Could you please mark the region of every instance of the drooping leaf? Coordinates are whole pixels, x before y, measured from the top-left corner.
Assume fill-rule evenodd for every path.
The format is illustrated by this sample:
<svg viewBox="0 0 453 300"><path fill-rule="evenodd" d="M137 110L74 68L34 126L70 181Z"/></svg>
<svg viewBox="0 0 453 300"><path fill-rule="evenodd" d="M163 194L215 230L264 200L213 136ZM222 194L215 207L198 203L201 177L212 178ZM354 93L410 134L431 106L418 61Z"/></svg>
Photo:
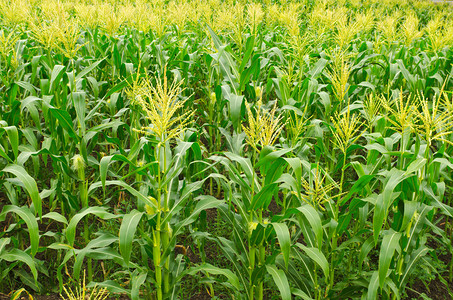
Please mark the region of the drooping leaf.
<svg viewBox="0 0 453 300"><path fill-rule="evenodd" d="M266 268L268 272L272 277L278 288L280 292L281 298L283 300L290 300L291 298L291 292L289 284L285 273L281 270L277 269L277 267L273 265L266 265Z"/></svg>
<svg viewBox="0 0 453 300"><path fill-rule="evenodd" d="M121 254L126 264L128 264L132 250L132 244L138 224L144 213L134 210L124 216L121 225L119 233L119 245Z"/></svg>
<svg viewBox="0 0 453 300"><path fill-rule="evenodd" d="M69 246L73 246L75 238L77 226L81 219L83 218L87 215L92 214L100 218L105 220L108 219L116 218L119 216L116 216L108 212L107 213L107 208L94 206L95 207L89 207L82 210L80 212L73 216L69 223L68 227L66 229L66 236Z"/></svg>
<svg viewBox="0 0 453 300"><path fill-rule="evenodd" d="M30 269L32 273L35 280L35 283L37 283L38 273L35 261L33 259L30 255L25 252L15 248L10 251L1 253L0 256L0 260L5 260L9 262L13 262L20 261L24 262Z"/></svg>
<svg viewBox="0 0 453 300"><path fill-rule="evenodd" d="M5 219L5 215L11 212L16 214L26 223L29 233L31 249L32 256L35 256L38 250L40 237L39 234L39 229L38 224L35 217L27 206L20 207L13 205L5 205L0 213L0 221L3 221Z"/></svg>
<svg viewBox="0 0 453 300"><path fill-rule="evenodd" d="M287 269L288 267L290 251L290 246L291 248L290 241L290 235L289 230L287 225L283 223L272 223L278 239L283 256L285 264L285 268Z"/></svg>
<svg viewBox="0 0 453 300"><path fill-rule="evenodd" d="M318 213L312 206L308 205L305 205L298 208L297 208L305 217L308 221L315 235L316 236L318 249L321 249L322 243L323 230L322 229L322 223Z"/></svg>
<svg viewBox="0 0 453 300"><path fill-rule="evenodd" d="M381 248L379 258L379 287L383 288L387 275L387 271L388 271L396 249L399 244L399 241L401 237L401 233L393 231L389 231L384 236L381 244Z"/></svg>
<svg viewBox="0 0 453 300"><path fill-rule="evenodd" d="M320 266L323 271L326 278L330 277L329 276L329 268L330 270L329 264L326 258L322 252L319 249L311 247L307 247L297 242L296 246L297 246L304 251L307 255L309 257Z"/></svg>
<svg viewBox="0 0 453 300"><path fill-rule="evenodd" d="M10 173L16 176L24 186L33 203L34 211L35 215L38 214L40 218L42 215L42 201L38 189L36 181L32 178L22 166L16 165L9 165L2 170L6 172Z"/></svg>

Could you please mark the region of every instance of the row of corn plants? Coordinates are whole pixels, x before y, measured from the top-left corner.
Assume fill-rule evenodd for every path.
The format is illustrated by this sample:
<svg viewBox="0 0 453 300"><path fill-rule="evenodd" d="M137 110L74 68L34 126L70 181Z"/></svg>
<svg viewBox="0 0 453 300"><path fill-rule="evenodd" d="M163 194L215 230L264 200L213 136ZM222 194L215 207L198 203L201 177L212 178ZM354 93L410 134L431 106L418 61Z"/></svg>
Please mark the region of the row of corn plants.
<svg viewBox="0 0 453 300"><path fill-rule="evenodd" d="M188 299L201 292L215 299L405 299L415 280L438 280L453 298L452 230L453 206L453 80L451 76L453 57L453 18L448 7L425 1L390 0L382 1L331 0L279 1L202 0L142 1L0 0L0 292L15 298L26 289L31 294L60 293L79 285L83 290L97 287L135 299Z"/></svg>

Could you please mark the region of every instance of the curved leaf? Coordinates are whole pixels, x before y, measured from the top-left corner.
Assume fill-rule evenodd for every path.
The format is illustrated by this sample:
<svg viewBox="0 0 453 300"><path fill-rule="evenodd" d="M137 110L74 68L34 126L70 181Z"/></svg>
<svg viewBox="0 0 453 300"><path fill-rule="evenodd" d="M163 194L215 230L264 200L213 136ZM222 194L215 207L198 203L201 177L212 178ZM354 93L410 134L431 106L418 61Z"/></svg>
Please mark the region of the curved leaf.
<svg viewBox="0 0 453 300"><path fill-rule="evenodd" d="M272 199L275 188L278 186L278 183L273 183L263 187L258 193L253 196L252 201L250 206L250 210L255 210L264 208L265 210L268 207Z"/></svg>
<svg viewBox="0 0 453 300"><path fill-rule="evenodd" d="M35 283L37 283L37 278L38 274L35 262L34 262L32 257L28 254L18 249L12 249L11 251L0 254L0 260L5 260L9 262L21 261L28 265L29 266L35 280Z"/></svg>
<svg viewBox="0 0 453 300"><path fill-rule="evenodd" d="M200 200L191 214L186 218L177 223L174 228L173 235L169 243L172 246L175 242L177 237L182 230L188 225L194 222L200 213L201 211L212 208L217 207L225 202L215 198L211 196L200 196L195 199ZM164 262L166 258L169 254L170 249L166 249L162 257L162 261Z"/></svg>
<svg viewBox="0 0 453 300"><path fill-rule="evenodd" d="M363 244L360 251L359 256L359 268L362 269L362 267L363 263L369 252L373 249L374 245L374 241L372 236L370 236Z"/></svg>
<svg viewBox="0 0 453 300"><path fill-rule="evenodd" d="M114 293L126 294L126 295L130 296L130 291L120 286L119 284L112 280L105 280L107 281L96 283L97 282L92 282L87 285L88 288L91 288L97 286L97 287L106 288L109 292Z"/></svg>
<svg viewBox="0 0 453 300"><path fill-rule="evenodd" d="M149 198L133 188L131 186L124 182L119 180L113 180L111 181L107 181L105 182L105 186L116 185L126 189L131 194L150 206L154 208L157 208L155 203L149 199ZM95 189L100 187L102 186L102 182L96 182L91 185L90 186L88 190L88 194L92 193Z"/></svg>
<svg viewBox="0 0 453 300"><path fill-rule="evenodd" d="M133 274L132 278L131 279L132 282L131 287L131 299L134 300L139 300L139 292L140 286L142 286L146 279L147 275L147 273L145 272L137 275L138 274Z"/></svg>
<svg viewBox="0 0 453 300"><path fill-rule="evenodd" d="M340 205L344 205L353 195L364 188L375 176L376 175L362 175L354 184L345 197L341 199Z"/></svg>
<svg viewBox="0 0 453 300"><path fill-rule="evenodd" d="M59 123L63 129L67 131L70 137L77 141L79 141L80 137L76 134L72 120L70 115L67 111L59 109L52 107L49 108L49 109L51 113L59 122Z"/></svg>
<svg viewBox="0 0 453 300"><path fill-rule="evenodd" d="M19 141L18 131L16 126L9 126L5 127L2 127L7 133L14 155L14 156L17 160L18 153Z"/></svg>
<svg viewBox="0 0 453 300"><path fill-rule="evenodd" d="M388 215L388 210L395 198L393 191L398 184L402 182L406 178L411 176L400 170L393 168L386 175L388 179L385 184L383 193L378 196L376 203L375 210L373 218L373 222L374 240L376 244L384 222Z"/></svg>
<svg viewBox="0 0 453 300"><path fill-rule="evenodd" d="M239 278L231 271L227 269L222 269L212 265L208 263L205 263L199 266L190 268L187 272L183 273L184 275L188 274L193 275L199 272L205 272L209 274L218 275L222 275L226 277L227 277L229 283L234 286L237 290L241 290L241 288L239 282Z"/></svg>
<svg viewBox="0 0 453 300"><path fill-rule="evenodd" d="M291 299L291 295L290 288L287 278L285 274L282 270L277 269L277 267L273 265L266 265L266 268L268 272L272 277L278 288L280 292L282 300L286 300Z"/></svg>
<svg viewBox="0 0 453 300"><path fill-rule="evenodd" d="M1 254L6 246L7 245L10 243L11 239L9 238L0 238L0 254Z"/></svg>
<svg viewBox="0 0 453 300"><path fill-rule="evenodd" d="M23 219L27 226L29 233L31 249L32 256L36 255L39 245L39 229L38 224L35 217L32 213L28 207L24 206L25 207L20 207L11 205L4 206L0 215L0 221L3 221L6 214L11 212L19 215Z"/></svg>
<svg viewBox="0 0 453 300"><path fill-rule="evenodd" d="M387 274L388 269L389 271L390 264L396 249L399 244L399 240L401 237L401 233L393 231L385 235L382 241L379 259L379 284L381 288L383 288Z"/></svg>
<svg viewBox="0 0 453 300"><path fill-rule="evenodd" d="M422 246L412 253L404 271L402 276L399 281L399 289L401 290L404 285L408 279L408 274L409 276L412 270L416 265L417 261L419 260L428 253L430 249L422 245Z"/></svg>
<svg viewBox="0 0 453 300"><path fill-rule="evenodd" d="M135 168L134 164L127 158L124 155L116 154L115 155L105 156L101 159L99 168L100 172L101 181L103 190L105 191L106 180L108 168L112 160L115 161L121 161L125 163L127 163ZM135 170L122 178L123 179L130 176L131 174L136 172ZM150 164L153 164L157 162L154 162Z"/></svg>
<svg viewBox="0 0 453 300"><path fill-rule="evenodd" d="M301 249L314 261L320 266L323 271L326 278L330 277L329 276L329 264L326 258L323 253L316 248L311 247L307 247L297 242L296 246L297 246Z"/></svg>
<svg viewBox="0 0 453 300"><path fill-rule="evenodd" d="M301 299L308 300L315 300L306 294L306 293L299 289L294 289L292 292L294 295L300 297Z"/></svg>
<svg viewBox="0 0 453 300"><path fill-rule="evenodd" d="M38 213L41 218L42 214L42 201L38 189L36 181L32 178L22 166L16 165L9 165L3 169L4 172L8 172L16 176L23 184L32 201L34 208L34 214Z"/></svg>
<svg viewBox="0 0 453 300"><path fill-rule="evenodd" d="M371 277L368 288L367 296L367 300L373 300L378 299L377 294L379 286L379 275L378 271L374 271Z"/></svg>
<svg viewBox="0 0 453 300"><path fill-rule="evenodd" d="M72 247L74 243L77 225L82 218L89 214L93 214L102 219L110 219L118 217L106 211L106 208L102 207L98 207L94 206L96 207L89 207L85 209L84 209L79 213L73 216L73 217L70 221L68 226L66 229L66 237L68 241L68 244Z"/></svg>
<svg viewBox="0 0 453 300"><path fill-rule="evenodd" d="M283 256L285 264L285 268L288 269L289 258L290 250L290 235L289 230L287 225L283 223L272 223L273 226L277 236Z"/></svg>
<svg viewBox="0 0 453 300"><path fill-rule="evenodd" d="M318 244L318 249L321 249L322 245L322 238L323 234L322 223L318 213L312 206L308 205L304 205L304 206L297 208L301 213L303 213L306 218L310 224L311 228L315 234Z"/></svg>
<svg viewBox="0 0 453 300"><path fill-rule="evenodd" d="M43 219L46 218L51 219L53 220L67 225L68 223L67 219L62 215L56 212L50 212L46 214L42 217Z"/></svg>
<svg viewBox="0 0 453 300"><path fill-rule="evenodd" d="M144 213L134 210L124 216L121 225L119 233L119 242L120 252L123 258L126 265L129 264L130 257L132 249L132 244L138 224L142 217Z"/></svg>

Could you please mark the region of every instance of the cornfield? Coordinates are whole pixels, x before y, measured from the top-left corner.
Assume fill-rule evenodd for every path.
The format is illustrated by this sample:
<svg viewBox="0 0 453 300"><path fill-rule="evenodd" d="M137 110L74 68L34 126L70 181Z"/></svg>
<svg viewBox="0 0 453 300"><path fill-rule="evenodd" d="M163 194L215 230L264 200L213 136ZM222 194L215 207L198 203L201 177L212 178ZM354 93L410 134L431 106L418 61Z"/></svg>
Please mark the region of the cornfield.
<svg viewBox="0 0 453 300"><path fill-rule="evenodd" d="M17 299L22 295L58 294L67 299L103 299L119 297L134 299L431 299L453 298L453 94L453 16L451 6L423 0L155 0L151 1L93 0L0 0L0 298ZM442 298L428 296L425 288L434 281Z"/></svg>

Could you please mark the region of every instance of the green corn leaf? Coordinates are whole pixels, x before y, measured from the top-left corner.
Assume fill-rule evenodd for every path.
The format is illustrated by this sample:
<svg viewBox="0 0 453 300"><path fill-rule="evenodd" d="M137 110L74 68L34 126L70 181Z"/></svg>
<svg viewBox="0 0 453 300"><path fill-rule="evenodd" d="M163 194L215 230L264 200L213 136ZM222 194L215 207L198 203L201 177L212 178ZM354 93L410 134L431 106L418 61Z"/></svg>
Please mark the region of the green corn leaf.
<svg viewBox="0 0 453 300"><path fill-rule="evenodd" d="M318 249L313 247L307 247L297 242L296 246L297 246L305 252L308 256L309 257L319 265L323 271L326 278L330 277L329 276L329 264L326 258L322 252Z"/></svg>
<svg viewBox="0 0 453 300"><path fill-rule="evenodd" d="M131 253L132 249L132 244L138 224L142 217L144 213L134 210L124 216L121 225L119 233L119 243L120 251L126 265L129 263Z"/></svg>
<svg viewBox="0 0 453 300"><path fill-rule="evenodd" d="M272 199L275 188L277 188L278 184L277 183L273 183L263 187L258 193L253 196L249 211L250 210L265 209L267 209Z"/></svg>
<svg viewBox="0 0 453 300"><path fill-rule="evenodd" d="M7 245L11 242L11 238L0 238L0 254L2 253L6 246Z"/></svg>
<svg viewBox="0 0 453 300"><path fill-rule="evenodd" d="M199 200L191 214L186 218L180 221L175 225L171 240L170 240L169 244L172 245L176 242L177 237L182 231L185 227L194 222L202 210L203 211L211 208L218 207L225 202L217 199L211 196L199 196L194 200ZM165 259L170 253L170 249L166 249L162 257L162 264L164 263Z"/></svg>
<svg viewBox="0 0 453 300"><path fill-rule="evenodd" d="M3 173L4 172L10 173L16 176L25 188L32 201L35 215L38 214L40 218L42 215L42 201L38 189L36 181L32 178L22 166L16 165L9 165L3 169Z"/></svg>
<svg viewBox="0 0 453 300"><path fill-rule="evenodd" d="M138 300L140 299L139 294L140 287L143 285L147 277L147 273L145 272L143 272L138 274L137 275L135 271L131 278L132 283L131 286L131 299L134 300Z"/></svg>
<svg viewBox="0 0 453 300"><path fill-rule="evenodd" d="M14 156L17 160L19 145L19 140L18 131L16 126L9 126L5 127L0 127L0 129L2 129L6 131L7 135L11 145L14 155Z"/></svg>
<svg viewBox="0 0 453 300"><path fill-rule="evenodd" d="M75 238L76 230L78 224L82 218L89 214L92 214L100 218L105 220L119 217L107 212L107 208L94 206L95 207L89 207L81 210L80 212L73 216L69 223L68 227L66 229L66 236L69 246L73 246Z"/></svg>
<svg viewBox="0 0 453 300"><path fill-rule="evenodd" d="M328 62L329 61L323 58L320 58L316 63L313 68L309 71L309 76L310 74L312 78L315 78L319 76L323 71L325 67Z"/></svg>
<svg viewBox="0 0 453 300"><path fill-rule="evenodd" d="M388 179L385 184L383 193L378 196L377 200L374 214L373 218L373 222L374 240L376 245L382 227L384 222L388 215L388 210L395 198L395 196L393 192L396 186L399 184L409 176L411 176L400 170L396 169L392 169L387 173Z"/></svg>
<svg viewBox="0 0 453 300"><path fill-rule="evenodd" d="M0 156L2 157L10 163L14 163L14 162L7 154L4 149L2 145L0 145Z"/></svg>
<svg viewBox="0 0 453 300"><path fill-rule="evenodd" d="M285 271L280 270L274 265L266 265L267 272L271 275L278 288L280 292L281 298L282 300L286 300L291 299L291 292L289 284L286 276L284 272Z"/></svg>
<svg viewBox="0 0 453 300"><path fill-rule="evenodd" d="M402 231L407 229L407 227L412 220L415 212L417 211L419 204L419 202L405 200L404 203L404 209L403 220L399 231Z"/></svg>
<svg viewBox="0 0 453 300"><path fill-rule="evenodd" d="M41 218L45 219L46 218L51 219L53 220L67 225L68 223L67 219L62 215L56 212L50 212L46 214Z"/></svg>
<svg viewBox="0 0 453 300"><path fill-rule="evenodd" d="M256 36L252 35L247 38L246 44L245 46L246 50L242 59L241 64L239 68L239 70L241 73L245 70L247 63L248 63L253 51L255 42L255 37Z"/></svg>
<svg viewBox="0 0 453 300"><path fill-rule="evenodd" d="M429 204L440 209L445 214L450 217L453 217L453 207L450 206L442 202L442 201L434 192L432 188L426 185L424 187L423 185L423 190L427 196L428 195L432 200L435 200Z"/></svg>
<svg viewBox="0 0 453 300"><path fill-rule="evenodd" d="M374 248L374 241L372 236L370 236L362 245L359 255L359 265L361 270L362 268L362 266L365 259L368 255L370 251Z"/></svg>
<svg viewBox="0 0 453 300"><path fill-rule="evenodd" d="M225 276L228 280L229 283L235 287L238 291L241 290L239 279L233 272L227 269L222 269L212 265L208 263L204 263L199 266L190 268L189 270L183 273L184 275L188 274L189 275L193 275L199 272L202 272L214 275L221 275Z"/></svg>
<svg viewBox="0 0 453 300"><path fill-rule="evenodd" d="M93 259L98 260L112 260L123 268L127 268L120 254L110 246L98 248L91 248L94 246L90 245L81 250L74 249L68 252L69 256L65 256L65 258L61 267L63 267L69 261L68 259L75 255L75 261L73 271L73 276L75 280L80 280L80 275L82 268L84 265L84 260L86 256ZM119 239L115 237L106 243L110 244ZM139 267L138 265L132 264L133 268L138 269ZM60 267L58 272L62 272L61 271Z"/></svg>
<svg viewBox="0 0 453 300"><path fill-rule="evenodd" d="M363 189L375 176L373 175L363 175L357 180L351 188L348 193L345 197L341 199L340 205L342 206L343 205L355 194Z"/></svg>
<svg viewBox="0 0 453 300"><path fill-rule="evenodd" d="M95 282L91 282L88 284L87 285L88 288L92 288L96 286L102 288L106 288L109 292L114 293L124 294L129 296L131 295L130 290L128 290L124 288L114 281L112 280L105 280L107 281L97 283Z"/></svg>
<svg viewBox="0 0 453 300"><path fill-rule="evenodd" d="M130 81L133 79L134 74L131 74L125 79L114 86L103 96L102 100L105 100L113 94L122 90L128 86Z"/></svg>
<svg viewBox="0 0 453 300"><path fill-rule="evenodd" d="M264 177L265 174L265 178L264 185L266 185L271 184L277 181L281 176L286 165L286 163L284 159L280 158L271 163L269 168L266 170L262 169L262 173Z"/></svg>
<svg viewBox="0 0 453 300"><path fill-rule="evenodd" d="M406 170L405 174L406 176L417 171L418 171L423 168L427 161L425 158L418 158L409 165Z"/></svg>
<svg viewBox="0 0 453 300"><path fill-rule="evenodd" d="M98 255L104 256L100 259L110 259L108 251L112 248L108 247L108 246L117 241L118 241L118 237L111 234L102 234L95 239L90 241L86 247L80 250L73 251L76 254L75 261L73 268L73 275L75 280L79 280L81 271L83 266L84 257L90 255Z"/></svg>
<svg viewBox="0 0 453 300"><path fill-rule="evenodd" d="M154 202L149 199L149 198L133 188L131 186L124 182L119 180L113 180L109 181L105 181L105 186L107 186L114 185L119 186L125 189L134 196L136 197L145 203L154 208L157 208ZM94 183L89 187L88 192L89 195L96 189L102 186L102 182L99 181Z"/></svg>
<svg viewBox="0 0 453 300"><path fill-rule="evenodd" d="M407 235L408 239L407 241L407 245L404 249L405 252L408 252L411 247L416 245L419 239L418 236L422 228L425 223L426 216L433 208L432 206L428 206L423 204L421 205L420 206L418 216L415 218L411 218L413 222L409 228L407 228Z"/></svg>
<svg viewBox="0 0 453 300"><path fill-rule="evenodd" d="M291 247L290 242L290 235L289 230L287 225L283 223L272 223L278 239L283 256L285 264L285 268L288 269L290 251Z"/></svg>
<svg viewBox="0 0 453 300"><path fill-rule="evenodd" d="M105 58L103 58L93 63L87 67L85 68L79 73L77 75L75 78L75 80L76 82L83 78L86 75L98 66Z"/></svg>
<svg viewBox="0 0 453 300"><path fill-rule="evenodd" d="M244 101L244 96L242 95L238 95L234 93L231 93L227 95L226 94L225 99L228 100L229 105L229 109L231 120L234 126L239 126L239 122L241 118L241 108Z"/></svg>
<svg viewBox="0 0 453 300"><path fill-rule="evenodd" d="M373 300L378 299L377 294L379 287L379 275L378 271L374 271L371 277L368 288L367 296L367 300Z"/></svg>
<svg viewBox="0 0 453 300"><path fill-rule="evenodd" d="M288 164L293 169L294 173L294 177L299 185L302 177L302 162L300 158L284 158Z"/></svg>
<svg viewBox="0 0 453 300"><path fill-rule="evenodd" d="M232 161L234 161L238 163L242 168L245 174L247 179L248 179L250 184L253 184L253 176L254 170L251 163L250 159L242 157L236 154L230 152L226 152L225 155L227 157Z"/></svg>
<svg viewBox="0 0 453 300"><path fill-rule="evenodd" d="M316 286L316 277L314 265L312 261L306 256L301 253L301 252L294 248L292 248L292 256L295 260L299 262L298 267L300 264L301 268L297 267L297 269L292 276L304 276L302 277L308 279L311 285L309 286L310 287L306 286L305 287L306 292L310 292L312 290L312 286ZM290 269L291 267L291 261L290 263Z"/></svg>
<svg viewBox="0 0 453 300"><path fill-rule="evenodd" d="M79 136L75 132L71 117L67 111L59 109L52 107L49 108L49 109L53 117L55 117L59 122L59 123L65 131L66 130L71 138L78 142L80 140Z"/></svg>
<svg viewBox="0 0 453 300"><path fill-rule="evenodd" d="M60 83L60 81L62 77L64 74L66 67L62 65L55 65L51 73L50 86L50 93L53 94Z"/></svg>
<svg viewBox="0 0 453 300"><path fill-rule="evenodd" d="M315 235L316 236L318 249L321 249L322 245L322 238L323 234L322 223L318 213L312 206L308 205L304 205L304 206L297 208L305 217L308 221Z"/></svg>
<svg viewBox="0 0 453 300"><path fill-rule="evenodd" d="M180 199L171 207L169 212L166 214L161 223L164 224L170 221L175 214L180 211L184 207L186 203L193 194L194 192L198 190L202 187L205 180L201 180L201 181L194 182L186 185L183 189L181 193ZM196 199L209 199L213 201L218 200L211 196L202 196Z"/></svg>
<svg viewBox="0 0 453 300"><path fill-rule="evenodd" d="M34 278L36 284L38 283L37 279L38 277L38 273L35 261L33 259L30 255L25 252L15 248L10 251L1 253L0 256L0 261L3 260L7 260L5 261L12 262L21 261L28 265L31 271Z"/></svg>
<svg viewBox="0 0 453 300"><path fill-rule="evenodd" d="M416 267L416 263L428 253L430 249L423 245L422 245L410 255L410 258L402 275L400 278L399 283L399 290L403 290L402 289L409 278L409 276L411 273L414 267Z"/></svg>
<svg viewBox="0 0 453 300"><path fill-rule="evenodd" d="M381 244L381 248L379 258L379 286L383 289L385 281L393 256L396 249L399 244L399 241L401 237L401 233L393 231L390 231L386 234L385 234Z"/></svg>
<svg viewBox="0 0 453 300"><path fill-rule="evenodd" d="M81 128L81 136L85 133L86 129L86 122L85 118L86 112L86 96L85 92L72 92L71 95L72 101L76 112L77 120Z"/></svg>
<svg viewBox="0 0 453 300"><path fill-rule="evenodd" d="M306 293L299 289L293 289L292 292L293 295L300 297L300 299L307 300L314 300L314 299L306 294Z"/></svg>
<svg viewBox="0 0 453 300"><path fill-rule="evenodd" d="M414 75L411 74L404 65L403 60L399 59L396 60L396 61L404 77L410 85L414 90L416 86L416 81Z"/></svg>
<svg viewBox="0 0 453 300"><path fill-rule="evenodd" d="M129 262L129 265L126 265L121 255L116 250L109 246L109 247L98 248L96 249L91 250L86 254L90 257L97 260L112 260L117 264L121 266L125 269L131 266L136 269L140 267L135 263ZM118 238L116 238L117 242Z"/></svg>
<svg viewBox="0 0 453 300"><path fill-rule="evenodd" d="M30 82L24 81L16 81L15 83L20 87L21 87L31 94L32 96L36 96L36 89Z"/></svg>
<svg viewBox="0 0 453 300"><path fill-rule="evenodd" d="M237 184L245 191L251 191L251 184L248 183L241 175L241 174L238 169L234 166L233 162L225 158L221 157L210 157L215 161L219 161L228 171L229 176L231 181ZM250 207L250 199L247 197L243 199L244 205L246 208Z"/></svg>
<svg viewBox="0 0 453 300"><path fill-rule="evenodd" d="M113 155L107 156L102 157L101 162L100 160L99 168L102 186L104 193L105 191L105 186L108 169L109 166L112 161L121 161L130 165L130 166L134 166L134 164L127 158L123 155L117 154ZM129 177L130 173L128 175L122 178L123 179Z"/></svg>
<svg viewBox="0 0 453 300"><path fill-rule="evenodd" d="M215 47L218 49L222 46L222 43L220 39L217 35L207 23L206 25L208 29L212 39Z"/></svg>
<svg viewBox="0 0 453 300"><path fill-rule="evenodd" d="M245 270L242 268L241 261L244 262L239 254L236 250L234 246L234 243L222 237L218 237L217 240L219 246L223 252L225 256L232 264L234 268L236 273L238 276L247 296L250 294L248 289L244 287L247 287L247 280L244 278L247 276Z"/></svg>

